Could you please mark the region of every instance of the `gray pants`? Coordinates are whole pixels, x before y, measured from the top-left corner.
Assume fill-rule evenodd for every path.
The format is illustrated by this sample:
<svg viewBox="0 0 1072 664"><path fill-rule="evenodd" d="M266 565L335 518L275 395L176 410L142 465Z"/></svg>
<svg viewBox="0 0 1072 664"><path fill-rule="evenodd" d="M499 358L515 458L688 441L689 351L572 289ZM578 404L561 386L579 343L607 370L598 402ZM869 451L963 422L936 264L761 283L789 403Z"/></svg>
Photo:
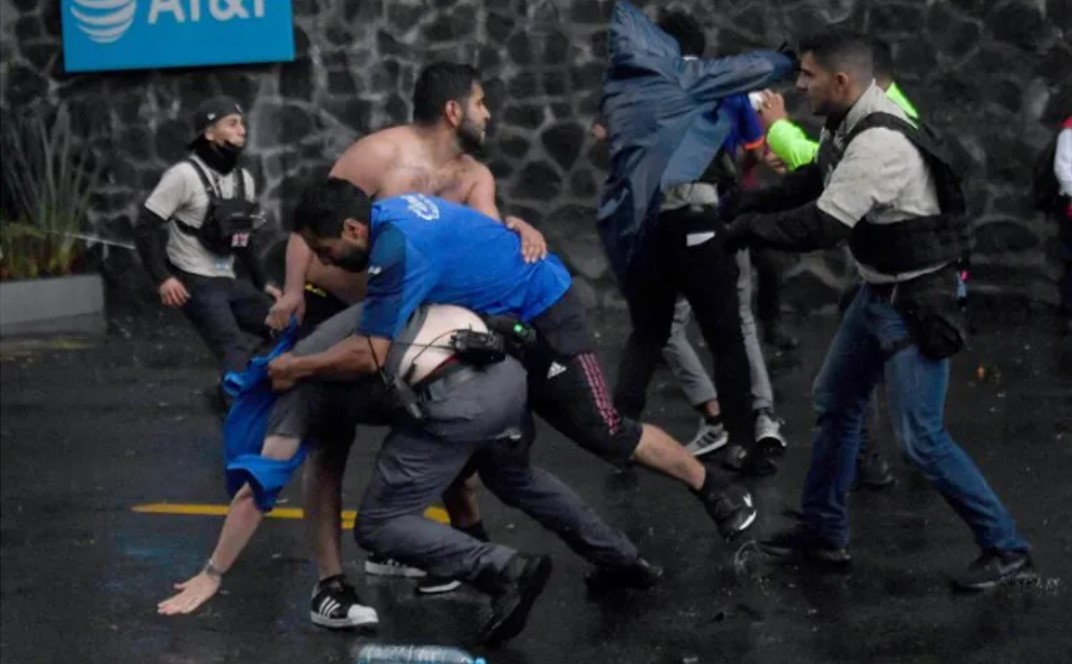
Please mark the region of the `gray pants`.
<svg viewBox="0 0 1072 664"><path fill-rule="evenodd" d="M624 534L605 523L584 501L554 476L529 464L529 450L532 440L532 421L526 405L526 374L519 363L511 358L477 372L466 381L448 385L440 394L423 399L427 419L424 427L395 427L385 441L361 506L354 532L359 547L425 570L434 575L462 580L489 594L499 591L501 574L516 551L498 544L483 542L450 527L424 518L423 513L462 472L477 471L484 485L507 505L520 509L561 538L578 554L597 565L613 567L634 563L640 554Z"/></svg>
<svg viewBox="0 0 1072 664"><path fill-rule="evenodd" d="M717 399L717 391L709 375L687 336L687 328L691 318L691 309L686 299L678 297L670 336L663 352L666 361L690 404L695 407ZM757 328L752 309L752 283L751 266L748 251L741 251L736 254L739 269L738 286L742 332L750 369L754 410L773 409L773 393L757 332Z"/></svg>
<svg viewBox="0 0 1072 664"><path fill-rule="evenodd" d="M389 423L383 408L380 380L377 376L368 376L355 381L301 381L293 389L279 395L274 405L269 419L268 434L305 439L309 437L339 439L348 443L353 437L356 423L379 425ZM363 304L358 303L322 322L312 333L297 343L292 352L296 355L307 355L325 351L354 332L361 317Z"/></svg>

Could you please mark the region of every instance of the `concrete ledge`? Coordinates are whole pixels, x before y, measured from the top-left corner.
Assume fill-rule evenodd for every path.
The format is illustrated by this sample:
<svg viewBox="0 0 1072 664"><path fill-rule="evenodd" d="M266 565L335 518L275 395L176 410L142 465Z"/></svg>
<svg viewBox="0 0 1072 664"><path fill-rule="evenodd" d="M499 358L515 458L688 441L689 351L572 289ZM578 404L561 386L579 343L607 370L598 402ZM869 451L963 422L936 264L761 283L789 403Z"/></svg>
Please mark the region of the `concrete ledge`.
<svg viewBox="0 0 1072 664"><path fill-rule="evenodd" d="M90 274L44 279L7 282L0 283L0 336L76 332L96 332L105 329L103 282L99 274Z"/></svg>

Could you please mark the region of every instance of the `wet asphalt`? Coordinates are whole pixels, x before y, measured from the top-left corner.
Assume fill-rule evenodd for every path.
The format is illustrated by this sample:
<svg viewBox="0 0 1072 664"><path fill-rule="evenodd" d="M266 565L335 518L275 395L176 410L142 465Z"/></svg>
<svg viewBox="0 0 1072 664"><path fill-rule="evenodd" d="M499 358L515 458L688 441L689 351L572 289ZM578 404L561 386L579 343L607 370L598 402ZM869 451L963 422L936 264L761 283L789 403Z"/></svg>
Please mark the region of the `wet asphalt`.
<svg viewBox="0 0 1072 664"><path fill-rule="evenodd" d="M854 569L848 574L826 574L807 567L775 566L755 555L748 545L722 543L697 502L676 484L643 471L617 472L543 426L533 461L556 473L636 542L647 558L667 568L666 582L648 593L589 598L582 582L586 564L523 515L482 494L485 523L494 539L525 551L551 553L556 569L523 634L502 648L488 651L475 640L487 603L471 590L428 599L413 595L413 582L367 577L361 572L362 552L344 535L347 568L365 602L378 608L382 622L377 636L326 632L308 622L308 597L315 578L301 521L268 519L213 601L193 617L164 618L154 612L173 584L196 573L212 547L221 523L220 517L141 514L131 508L148 503L225 504L219 430L202 394L214 374L207 353L181 316L155 312L113 321L107 336L0 341L0 600L0 653L4 662L259 662L350 662L365 642L461 645L497 664L784 662L1069 662L1072 647L1072 378L1060 371L1057 321L1043 314L983 318L971 347L954 361L947 412L949 429L979 464L1032 543L1042 581L979 595L953 594L948 579L977 555L968 530L923 479L905 465L886 430L879 445L892 460L897 484L885 490L852 495ZM833 318L815 317L796 324L804 349L770 359L789 448L775 477L744 481L754 489L762 512L751 535L790 525L784 509L796 506L809 455L812 420L809 388L834 328ZM647 418L684 439L698 425L666 371L658 373ZM344 491L344 507L356 507L383 429L360 430ZM611 374L624 330L621 313L597 320L602 357ZM301 506L296 485L285 492L283 507Z"/></svg>

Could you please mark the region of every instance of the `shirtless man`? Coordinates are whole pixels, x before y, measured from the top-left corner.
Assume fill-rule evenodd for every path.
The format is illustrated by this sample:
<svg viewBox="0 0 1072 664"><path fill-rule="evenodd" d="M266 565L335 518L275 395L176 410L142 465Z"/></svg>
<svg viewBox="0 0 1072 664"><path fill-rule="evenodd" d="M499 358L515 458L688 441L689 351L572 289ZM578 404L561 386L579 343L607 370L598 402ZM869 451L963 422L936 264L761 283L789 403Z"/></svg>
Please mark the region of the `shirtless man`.
<svg viewBox="0 0 1072 664"><path fill-rule="evenodd" d="M382 130L356 141L337 160L328 177L347 179L377 200L405 193L424 193L467 205L504 223L521 237L523 254L529 263L546 257L547 246L541 233L518 217L501 217L496 202L496 184L490 169L470 155L483 145L490 113L484 104L485 97L477 70L469 66L440 62L423 69L416 85L413 100L414 123ZM349 305L364 299L367 275L348 272L341 268L320 263L299 235L290 234L286 255L286 278L284 295L272 309L267 321L275 329L285 329L291 315L303 321L305 312L304 287L309 284L330 294Z"/></svg>
<svg viewBox="0 0 1072 664"><path fill-rule="evenodd" d="M352 144L336 162L329 176L348 180L377 199L415 192L434 195L475 208L494 219L501 219L495 200L496 183L490 170L470 155L484 144L489 113L477 70L470 66L441 62L426 67L417 80L413 100L414 123L373 133ZM290 234L286 254L286 275L284 295L269 312L267 324L276 329L284 329L293 315L307 330L365 298L367 272L355 273L321 263L298 234ZM340 520L342 480L352 438L318 446L311 452L304 473L304 497L320 581L338 579L342 573ZM454 528L486 540L475 496L475 478L455 484L443 497ZM548 254L543 235L520 218L508 216L502 222L520 236L526 262L541 260ZM365 563L366 573L411 575L412 571L390 561L373 558ZM326 627L346 627L347 599L353 596L345 592L333 597L340 620L313 618ZM421 593L444 592L458 586L454 580L427 578L417 588Z"/></svg>

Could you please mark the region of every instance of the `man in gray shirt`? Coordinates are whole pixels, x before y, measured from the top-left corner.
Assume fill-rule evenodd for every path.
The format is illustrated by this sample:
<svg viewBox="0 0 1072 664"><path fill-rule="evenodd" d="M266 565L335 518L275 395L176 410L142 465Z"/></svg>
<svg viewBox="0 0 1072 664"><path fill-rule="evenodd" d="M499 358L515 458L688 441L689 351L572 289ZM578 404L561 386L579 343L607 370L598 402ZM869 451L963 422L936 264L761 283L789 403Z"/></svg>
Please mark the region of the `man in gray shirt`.
<svg viewBox="0 0 1072 664"><path fill-rule="evenodd" d="M891 417L909 463L915 465L972 530L982 555L952 581L960 589L980 590L1006 582L1036 578L1027 541L978 468L946 431L943 419L950 356L963 345L956 318L956 263L968 246L966 207L958 178L943 147L933 135L908 123L906 114L875 85L871 41L853 34L833 33L801 43L802 58L797 87L808 96L813 112L826 118L816 162L792 174L778 187L738 201L736 221L726 230L726 247L764 246L801 251L831 247L847 239L864 284L846 312L813 388L817 421L811 467L803 489L803 523L760 542L765 551L778 557L803 558L839 566L850 564L847 494L853 480L862 424L870 393L882 372L886 377Z"/></svg>
<svg viewBox="0 0 1072 664"><path fill-rule="evenodd" d="M273 299L279 297L280 291L268 283L250 242L252 233L264 221L255 208L255 184L249 172L237 165L247 137L242 108L231 98L218 97L202 103L193 117L194 138L188 146L190 153L187 158L168 169L147 199L135 227L136 243L143 262L157 287L163 305L182 309L214 354L223 373L245 369L252 349L245 332L267 338L268 330L264 323ZM236 223L249 227L232 234L223 229L224 242L215 242L207 234L210 214L232 214L236 198L249 202L236 213L250 218ZM240 257L253 283L235 277L234 257ZM215 227L231 228L232 219Z"/></svg>

